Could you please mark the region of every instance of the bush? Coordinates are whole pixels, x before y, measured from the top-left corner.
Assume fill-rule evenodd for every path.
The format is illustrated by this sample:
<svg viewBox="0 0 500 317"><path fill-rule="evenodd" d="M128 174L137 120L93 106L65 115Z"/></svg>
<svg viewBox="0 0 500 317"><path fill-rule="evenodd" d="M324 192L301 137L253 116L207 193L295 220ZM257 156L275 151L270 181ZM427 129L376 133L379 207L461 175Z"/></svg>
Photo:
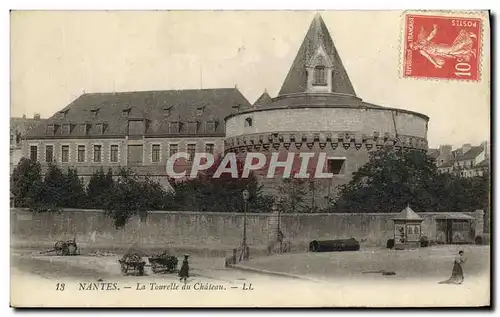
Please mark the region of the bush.
<svg viewBox="0 0 500 317"><path fill-rule="evenodd" d="M395 244L394 239L388 239L386 245L387 248L389 249L393 249Z"/></svg>
<svg viewBox="0 0 500 317"><path fill-rule="evenodd" d="M420 246L423 247L428 247L429 245L429 240L427 236L422 236L420 239Z"/></svg>

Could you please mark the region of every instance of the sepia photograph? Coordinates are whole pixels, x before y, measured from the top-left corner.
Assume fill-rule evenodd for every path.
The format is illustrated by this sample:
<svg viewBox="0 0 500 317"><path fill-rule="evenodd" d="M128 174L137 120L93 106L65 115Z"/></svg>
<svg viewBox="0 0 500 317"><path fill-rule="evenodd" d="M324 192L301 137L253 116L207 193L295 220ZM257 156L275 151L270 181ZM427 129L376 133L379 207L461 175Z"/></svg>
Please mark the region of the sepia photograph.
<svg viewBox="0 0 500 317"><path fill-rule="evenodd" d="M490 307L491 303L491 103L490 11L473 10L397 10L237 11L221 10L91 11L11 10L10 18L10 306L14 308L112 307L116 308L229 307L391 308Z"/></svg>

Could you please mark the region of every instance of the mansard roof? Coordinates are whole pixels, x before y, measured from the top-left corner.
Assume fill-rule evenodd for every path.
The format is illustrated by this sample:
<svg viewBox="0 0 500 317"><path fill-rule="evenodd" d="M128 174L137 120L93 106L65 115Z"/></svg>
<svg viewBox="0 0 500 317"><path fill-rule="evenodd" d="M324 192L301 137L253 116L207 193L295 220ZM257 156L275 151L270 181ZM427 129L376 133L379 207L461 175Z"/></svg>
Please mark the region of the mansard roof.
<svg viewBox="0 0 500 317"><path fill-rule="evenodd" d="M128 120L147 120L145 136L165 136L169 134L169 123L174 122L186 123L191 122L197 122L201 123L199 130L195 133L190 132L185 134L197 135L218 135L225 136L224 117L252 106L237 88L223 88L221 89L203 89L181 90L149 91L120 92L112 93L87 93L80 96L64 108L56 113L35 129L30 132L26 137L30 139L46 138L46 126L68 124L76 126L86 124L94 125L102 122L105 126L104 131L95 132L92 128L87 132L83 129L72 128L69 134L59 135L59 137L69 138L74 137L101 137L122 136L126 135ZM216 121L216 130L205 131L205 123L209 121ZM183 133L182 129L178 133L174 133L176 137ZM123 115L124 111L128 114Z"/></svg>
<svg viewBox="0 0 500 317"><path fill-rule="evenodd" d="M307 82L306 65L320 46L322 46L332 64L333 72L332 93L338 93L356 96L355 91L340 57L327 28L320 14L317 14L312 22L293 63L279 93L281 95L306 92Z"/></svg>

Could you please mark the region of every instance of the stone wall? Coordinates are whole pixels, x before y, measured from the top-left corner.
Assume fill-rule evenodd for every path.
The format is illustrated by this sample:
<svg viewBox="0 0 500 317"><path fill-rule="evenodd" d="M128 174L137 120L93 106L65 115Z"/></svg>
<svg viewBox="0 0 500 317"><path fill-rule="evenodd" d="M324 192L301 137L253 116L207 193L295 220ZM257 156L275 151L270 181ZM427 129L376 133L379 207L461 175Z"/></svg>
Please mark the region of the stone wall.
<svg viewBox="0 0 500 317"><path fill-rule="evenodd" d="M417 115L401 111L386 109L328 108L320 108L276 109L236 115L226 120L226 137L228 138L242 135L290 131L291 126L296 132L307 131L340 131L370 135L377 131L381 136L385 133L395 135L395 123L398 135L404 135L427 139L427 120ZM248 117L252 118L252 126L245 125L245 121Z"/></svg>
<svg viewBox="0 0 500 317"><path fill-rule="evenodd" d="M80 245L107 248L125 248L137 243L147 246L160 248L168 246L172 247L199 248L217 250L228 250L239 245L242 239L243 225L243 215L230 213L194 212L167 212L163 211L151 212L146 221L142 223L134 217L123 229L118 230L113 227L112 220L101 211L95 210L66 210L60 213L47 213L33 214L25 210L11 208L11 246L25 246L52 245L58 240L66 240L75 237ZM366 239L362 246L385 246L386 241L393 236L393 222L389 219L396 214L374 214L284 214L281 218L281 228L286 238L297 249L306 250L309 242L315 239L330 239L354 237L359 240ZM272 214L247 214L247 242L253 250L264 250L276 232L277 216ZM423 218L422 232L432 240L436 235L435 213L420 213ZM482 226L482 211L466 213L478 219L476 225ZM482 228L477 228L476 233L482 232Z"/></svg>

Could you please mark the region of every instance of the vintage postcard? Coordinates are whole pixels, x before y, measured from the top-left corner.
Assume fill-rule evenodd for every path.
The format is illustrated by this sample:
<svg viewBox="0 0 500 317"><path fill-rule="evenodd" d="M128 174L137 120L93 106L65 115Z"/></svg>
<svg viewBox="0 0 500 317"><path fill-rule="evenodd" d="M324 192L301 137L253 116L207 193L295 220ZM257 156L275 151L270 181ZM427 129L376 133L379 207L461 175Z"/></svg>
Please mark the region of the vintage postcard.
<svg viewBox="0 0 500 317"><path fill-rule="evenodd" d="M412 11L11 11L10 226L10 306L17 307L488 307L491 301L490 198L490 16L488 11Z"/></svg>

